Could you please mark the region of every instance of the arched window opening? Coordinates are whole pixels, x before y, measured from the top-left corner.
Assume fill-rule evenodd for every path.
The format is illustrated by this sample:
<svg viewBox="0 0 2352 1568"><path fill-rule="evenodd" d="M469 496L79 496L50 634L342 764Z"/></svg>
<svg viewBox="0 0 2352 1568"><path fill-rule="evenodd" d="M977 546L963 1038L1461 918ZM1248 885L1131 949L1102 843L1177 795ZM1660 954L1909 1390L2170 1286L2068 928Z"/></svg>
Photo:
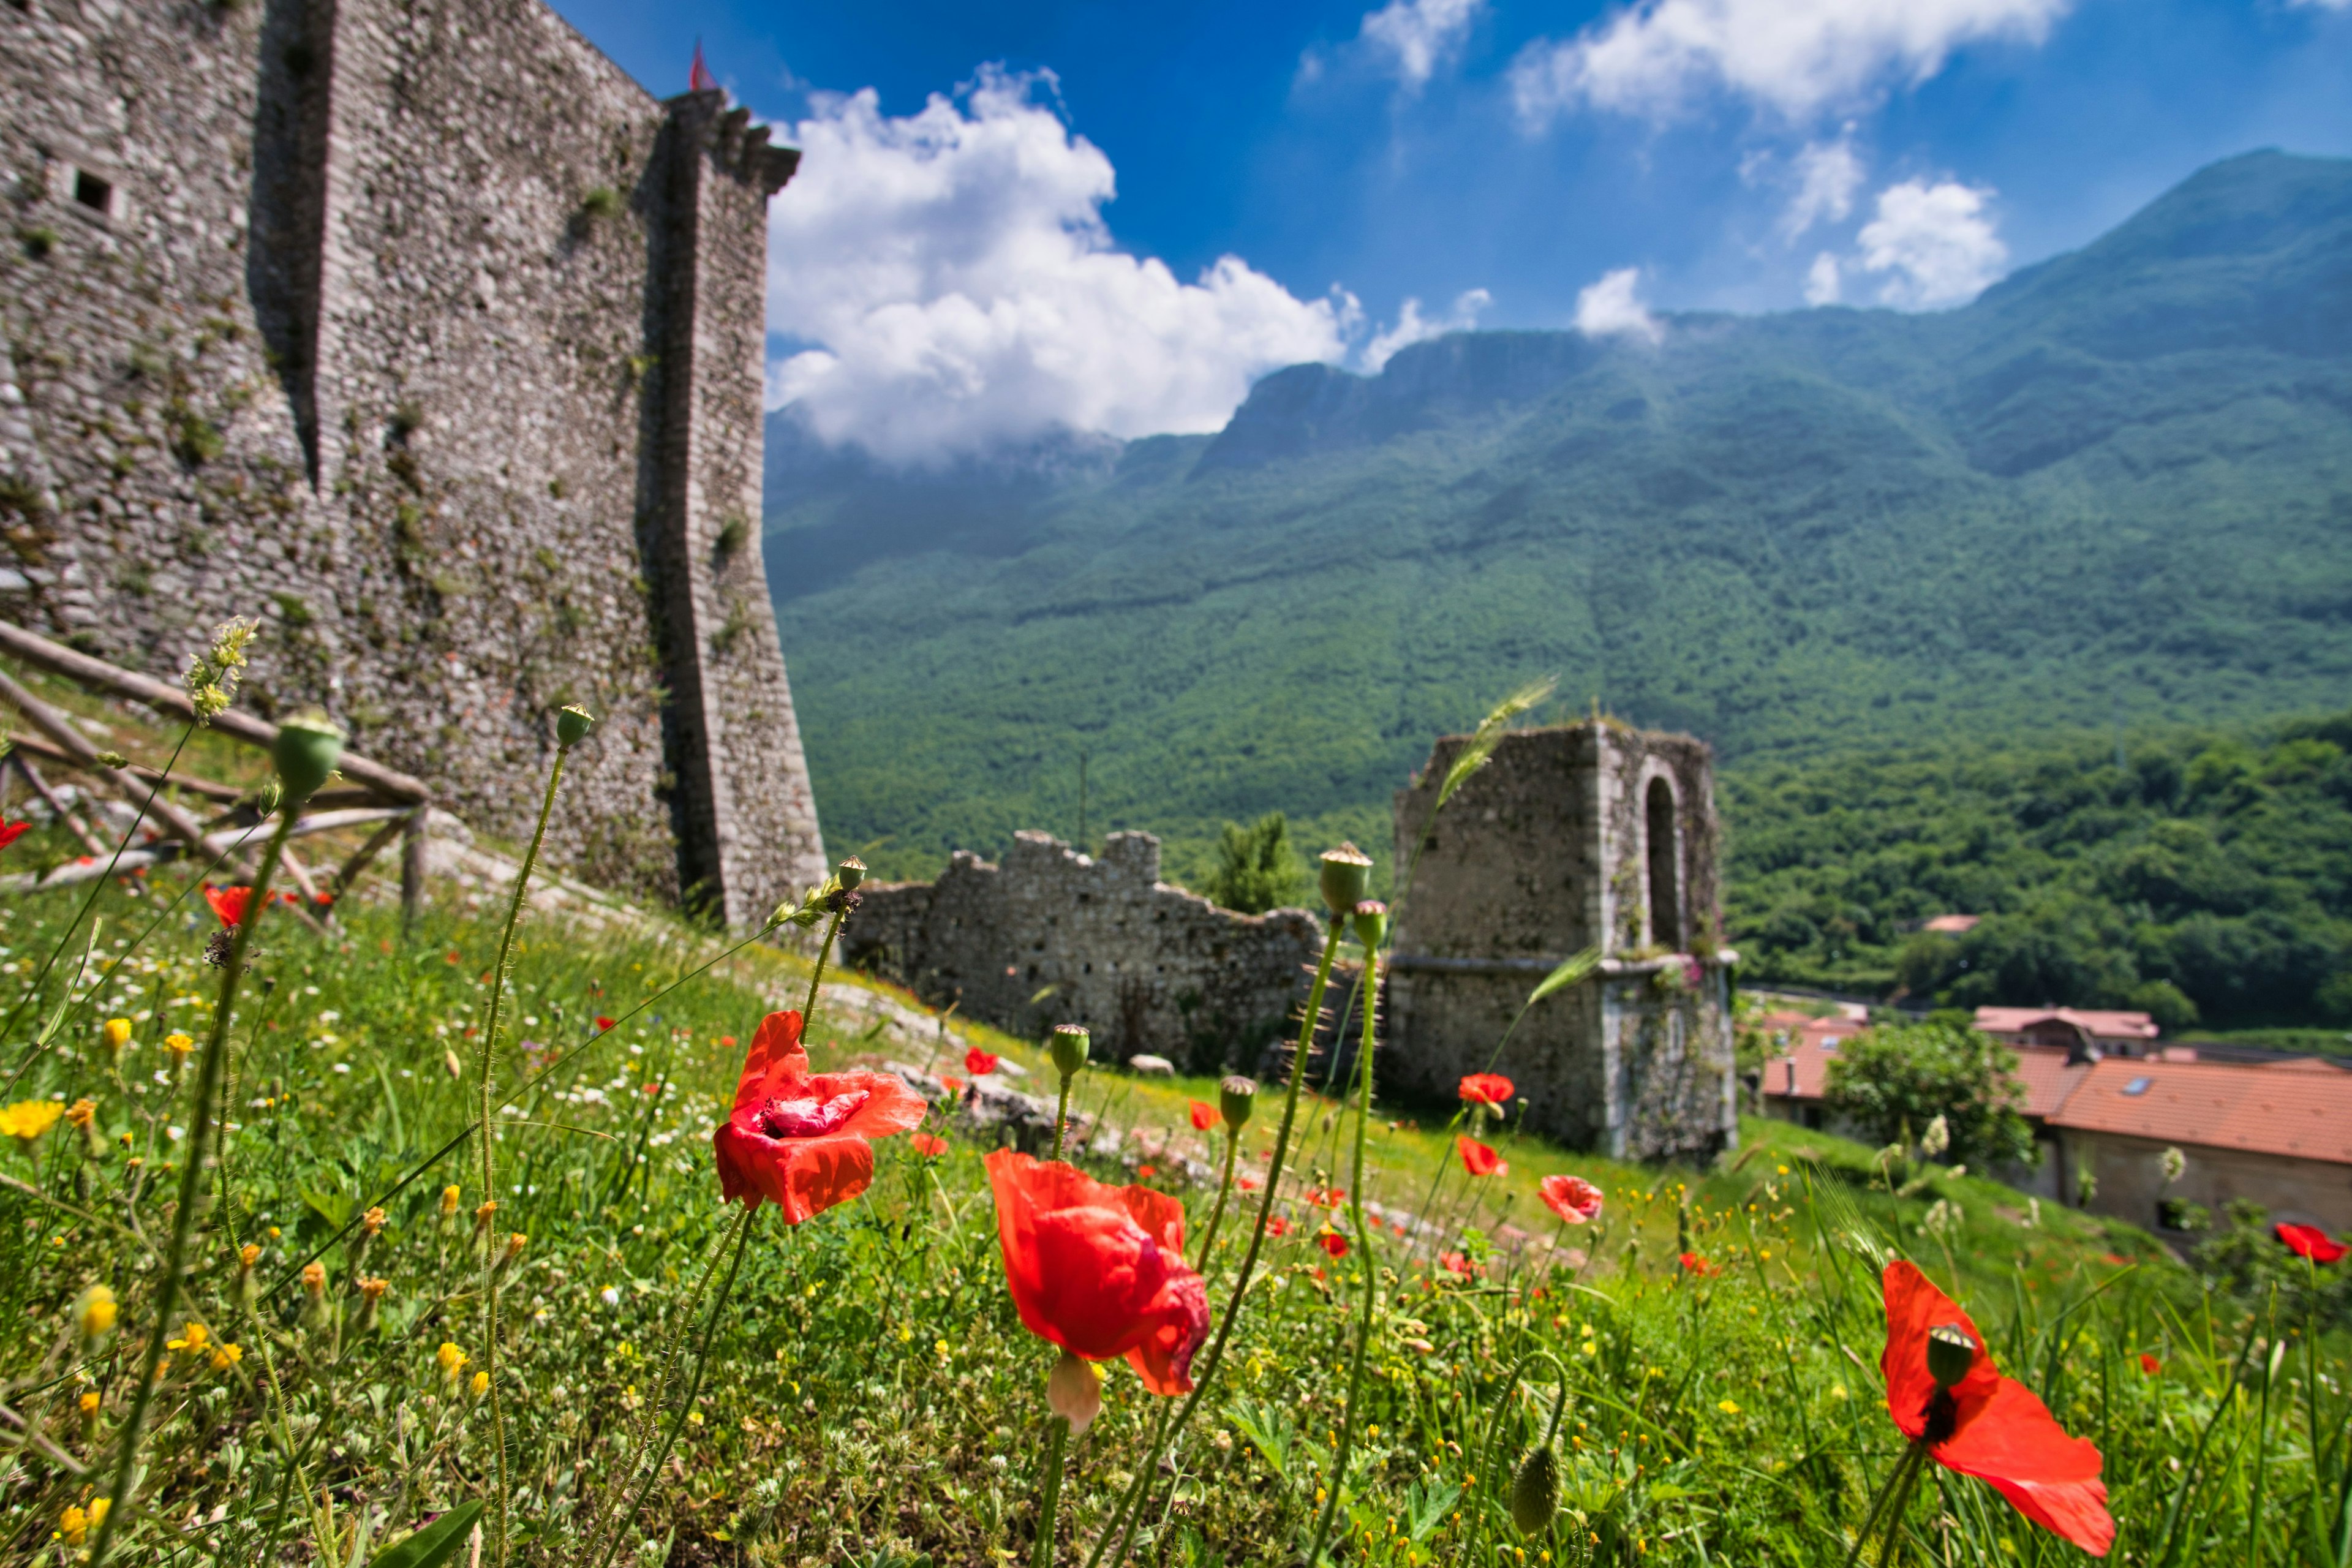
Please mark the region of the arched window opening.
<svg viewBox="0 0 2352 1568"><path fill-rule="evenodd" d="M1648 863L1648 899L1652 942L1678 949L1683 945L1675 795L1671 784L1664 778L1653 778L1648 787L1646 798L1646 831Z"/></svg>

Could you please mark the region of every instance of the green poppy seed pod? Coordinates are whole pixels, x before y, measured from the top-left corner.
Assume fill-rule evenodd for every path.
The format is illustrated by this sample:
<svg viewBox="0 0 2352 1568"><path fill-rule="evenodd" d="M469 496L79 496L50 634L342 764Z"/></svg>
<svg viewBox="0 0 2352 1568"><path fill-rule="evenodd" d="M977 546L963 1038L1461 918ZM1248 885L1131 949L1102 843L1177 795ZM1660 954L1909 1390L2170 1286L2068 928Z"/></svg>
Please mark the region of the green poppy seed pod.
<svg viewBox="0 0 2352 1568"><path fill-rule="evenodd" d="M594 717L583 707L574 704L564 707L557 716L556 733L560 750L570 751L588 736L595 722Z"/></svg>
<svg viewBox="0 0 2352 1568"><path fill-rule="evenodd" d="M1080 1025L1065 1024L1055 1026L1050 1038L1049 1054L1057 1071L1065 1080L1073 1078L1086 1066L1090 1055L1090 1035L1087 1028Z"/></svg>
<svg viewBox="0 0 2352 1568"><path fill-rule="evenodd" d="M1339 847L1324 852L1319 860L1319 886L1324 901L1335 918L1347 919L1369 893L1372 860L1349 841Z"/></svg>
<svg viewBox="0 0 2352 1568"><path fill-rule="evenodd" d="M296 716L279 726L273 745L273 758L286 803L299 805L315 793L333 772L344 747L345 736L324 714L314 711Z"/></svg>
<svg viewBox="0 0 2352 1568"><path fill-rule="evenodd" d="M836 868L836 880L844 890L855 890L861 885L867 869L862 860L853 856L840 862Z"/></svg>
<svg viewBox="0 0 2352 1568"><path fill-rule="evenodd" d="M1523 1536L1537 1537L1549 1531L1558 1508L1562 1485L1556 1450L1548 1443L1533 1447L1520 1463L1512 1486L1510 1507L1514 1521Z"/></svg>
<svg viewBox="0 0 2352 1568"><path fill-rule="evenodd" d="M1930 1373L1939 1390L1949 1390L1966 1376L1973 1363L1978 1344L1958 1324L1944 1324L1930 1329L1927 1341L1927 1361Z"/></svg>
<svg viewBox="0 0 2352 1568"><path fill-rule="evenodd" d="M1376 952L1384 941L1388 921L1388 908L1383 902L1366 900L1356 904L1352 916L1353 930L1358 941L1370 952Z"/></svg>
<svg viewBox="0 0 2352 1568"><path fill-rule="evenodd" d="M1250 1118L1258 1087L1255 1079L1234 1074L1222 1079L1219 1087L1222 1116L1227 1128L1236 1135Z"/></svg>

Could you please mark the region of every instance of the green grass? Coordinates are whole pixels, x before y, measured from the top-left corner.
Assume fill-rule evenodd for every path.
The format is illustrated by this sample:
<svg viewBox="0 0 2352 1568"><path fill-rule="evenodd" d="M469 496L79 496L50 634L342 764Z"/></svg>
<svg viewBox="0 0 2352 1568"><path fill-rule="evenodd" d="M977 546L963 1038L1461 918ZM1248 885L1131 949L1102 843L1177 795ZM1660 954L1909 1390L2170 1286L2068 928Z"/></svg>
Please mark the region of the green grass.
<svg viewBox="0 0 2352 1568"><path fill-rule="evenodd" d="M2008 1366L2106 1451L2125 1562L2152 1562L2175 1496L2180 1562L2227 1550L2250 1564L2328 1561L2289 1545L2315 1491L2299 1340L2215 1298L2131 1227L2045 1208L2031 1229L2017 1194L1965 1177L1906 1200L1867 1187L1867 1151L1775 1122L1745 1121L1746 1152L1710 1171L1619 1165L1499 1134L1511 1168L1471 1200L1444 1132L1380 1110L1370 1135L1371 1196L1443 1222L1429 1247L1380 1240L1381 1309L1339 1561L1389 1563L1833 1563L1898 1447L1876 1399L1874 1259L1893 1247L1958 1287ZM480 1362L473 1161L429 1173L394 1200L373 1243L329 1248L317 1302L298 1283L263 1294L259 1327L240 1310L236 1241L263 1246L255 1279L270 1287L470 1116L467 1031L478 1022L497 927L444 910L404 942L394 912L356 901L332 942L272 921L236 1031L236 1131L185 1311L244 1353L233 1366L176 1356L151 1428L142 1499L117 1563L318 1562L314 1528L290 1498L258 1352L266 1335L308 1476L380 1545L486 1487L483 1405L436 1360L443 1342ZM889 1140L868 1194L790 1230L764 1213L711 1352L698 1416L641 1521L642 1563L961 1564L1023 1560L1034 1537L1048 1351L1021 1327L1004 1290L979 1146L960 1138L934 1166ZM523 1037L591 1048L501 1128L497 1235L530 1238L505 1279L505 1392L524 1561L572 1562L585 1517L623 1467L683 1294L722 1226L708 1140L757 1018L806 984L802 960L754 949L602 1036L593 1020L620 1015L709 952L709 938L656 921L637 937L597 939L538 920L527 925L515 984ZM1 1156L0 1308L20 1331L0 1340L5 1404L46 1436L7 1454L0 1560L69 1562L52 1534L105 1454L152 1288L142 1240L160 1236L183 1097L159 1035L205 1020L214 975L198 959L209 920L175 916L137 952L117 946L136 913L112 891L79 1011L16 1090L96 1100L103 1152L87 1158L68 1124ZM1332 1260L1313 1245L1318 1212L1294 1191L1221 1379L1139 1542L1140 1563L1282 1563L1327 1484L1360 1255ZM1568 1364L1567 1522L1549 1542L1520 1542L1500 1507L1507 1466L1549 1406L1548 1370L1504 1398L1510 1367L1540 1346ZM1940 1563L2056 1563L2071 1556L1973 1483L1942 1476L1909 1516L1917 1552ZM1138 1455L1150 1396L1114 1367L1104 1416L1074 1449L1058 1563L1081 1563ZM1181 1183L1187 1103L1213 1086L1088 1073L1076 1103L1129 1134L1126 1154L1201 1212L1209 1194ZM1553 1170L1582 1173L1609 1194L1603 1224L1565 1236L1585 1260L1501 1245L1535 1225L1534 1181ZM0 910L0 1001L10 1001L69 901L50 897ZM819 1009L819 1064L925 1048L869 1024L845 991ZM1338 1168L1343 1121L1313 1098L1301 1108L1300 1182ZM2232 1370L2249 1333L2290 1345L2265 1426L2254 1384ZM121 1297L122 1326L84 1356L68 1325L94 1283ZM2316 1430L2341 1431L2342 1346L2329 1343ZM1949 1253L1920 1226L1938 1194L1961 1215ZM135 1045L110 1069L100 1023L133 1018ZM972 1029L973 1041L1045 1073L1034 1047ZM1457 1279L1430 1254L1486 1249L1483 1272ZM1212 1274L1215 1307L1241 1238L1230 1221ZM1243 1139L1245 1163L1270 1137L1272 1093ZM389 1282L373 1324L353 1285L362 1275ZM1675 1260L1686 1248L1719 1272L1689 1277ZM2245 1551L2262 1462L2258 1543Z"/></svg>

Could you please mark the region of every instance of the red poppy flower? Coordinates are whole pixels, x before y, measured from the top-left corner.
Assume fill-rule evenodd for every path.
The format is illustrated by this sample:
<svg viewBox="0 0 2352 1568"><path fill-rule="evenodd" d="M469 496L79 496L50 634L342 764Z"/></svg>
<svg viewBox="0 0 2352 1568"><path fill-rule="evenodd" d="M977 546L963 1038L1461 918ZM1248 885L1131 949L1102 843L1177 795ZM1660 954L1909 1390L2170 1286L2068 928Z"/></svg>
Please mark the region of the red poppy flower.
<svg viewBox="0 0 2352 1568"><path fill-rule="evenodd" d="M730 1035L722 1035L718 1037L718 1043L724 1047L732 1049L738 1043L736 1037Z"/></svg>
<svg viewBox="0 0 2352 1568"><path fill-rule="evenodd" d="M1597 1217L1603 1207L1603 1195L1601 1190L1589 1182L1572 1175L1560 1174L1544 1177L1538 1184L1538 1196L1560 1219L1570 1224L1585 1224Z"/></svg>
<svg viewBox="0 0 2352 1568"><path fill-rule="evenodd" d="M1684 1272L1701 1277L1709 1277L1719 1273L1718 1268L1695 1253L1686 1251L1678 1255L1678 1263Z"/></svg>
<svg viewBox="0 0 2352 1568"><path fill-rule="evenodd" d="M330 891L321 890L315 894L313 901L320 909L331 908L335 900L335 895Z"/></svg>
<svg viewBox="0 0 2352 1568"><path fill-rule="evenodd" d="M1215 1125L1221 1115L1216 1108L1199 1100L1192 1100L1189 1106L1190 1120L1193 1128L1197 1131L1206 1131Z"/></svg>
<svg viewBox="0 0 2352 1568"><path fill-rule="evenodd" d="M968 1072L975 1077L985 1076L995 1071L999 1064L999 1057L975 1047L968 1048L964 1058L964 1064Z"/></svg>
<svg viewBox="0 0 2352 1568"><path fill-rule="evenodd" d="M1465 1102L1496 1106L1505 1105L1513 1098L1515 1087L1511 1079L1502 1075L1488 1073L1481 1073L1465 1077L1459 1081L1458 1097Z"/></svg>
<svg viewBox="0 0 2352 1568"><path fill-rule="evenodd" d="M917 1132L910 1139L911 1145L917 1153L928 1158L940 1156L947 1152L949 1145L945 1140L930 1134Z"/></svg>
<svg viewBox="0 0 2352 1568"><path fill-rule="evenodd" d="M1463 1254L1455 1251L1442 1254L1439 1262L1444 1268L1458 1277L1468 1279L1477 1271L1476 1266Z"/></svg>
<svg viewBox="0 0 2352 1568"><path fill-rule="evenodd" d="M1317 1237L1318 1245L1331 1258L1337 1259L1346 1256L1349 1248L1347 1237L1337 1230L1326 1230Z"/></svg>
<svg viewBox="0 0 2352 1568"><path fill-rule="evenodd" d="M616 1026L616 1020L609 1016L600 1015L595 1016L593 1020L595 1026L600 1033L609 1031ZM755 1036L755 1050L757 1043Z"/></svg>
<svg viewBox="0 0 2352 1568"><path fill-rule="evenodd" d="M801 1042L802 1015L790 1011L769 1015L755 1032L730 1117L713 1134L723 1201L743 1200L754 1210L763 1198L779 1204L788 1223L795 1225L864 1191L872 1179L873 1155L868 1140L908 1130L921 1122L929 1108L895 1075L863 1072L812 1074Z"/></svg>
<svg viewBox="0 0 2352 1568"><path fill-rule="evenodd" d="M1255 1176L1244 1173L1237 1177L1237 1184L1244 1192L1255 1192L1262 1185L1261 1181Z"/></svg>
<svg viewBox="0 0 2352 1568"><path fill-rule="evenodd" d="M1156 1165L1147 1163L1138 1165L1135 1170L1138 1176L1143 1178L1149 1178L1158 1173L1158 1169Z"/></svg>
<svg viewBox="0 0 2352 1568"><path fill-rule="evenodd" d="M963 1079L950 1076L942 1076L940 1081L949 1091L960 1094L965 1087Z"/></svg>
<svg viewBox="0 0 2352 1568"><path fill-rule="evenodd" d="M21 821L0 823L0 850L12 844L29 828L29 821Z"/></svg>
<svg viewBox="0 0 2352 1568"><path fill-rule="evenodd" d="M1183 1208L1178 1199L1140 1186L1110 1187L1063 1163L1043 1163L1014 1151L999 1150L984 1161L994 1196L1008 1284L1022 1321L1032 1332L1076 1355L1097 1361L1124 1355L1153 1393L1170 1396L1191 1391L1189 1366L1211 1326L1203 1279L1183 1261Z"/></svg>
<svg viewBox="0 0 2352 1568"><path fill-rule="evenodd" d="M2116 1532L2100 1477L2102 1456L2090 1440L2069 1437L2036 1396L2021 1383L1999 1373L1969 1317L1908 1261L1897 1259L1885 1269L1883 1287L1888 1333L1882 1359L1890 1416L1909 1439L1927 1444L1929 1457L1949 1470L1983 1479L2028 1518L2094 1555L2105 1556ZM1939 1390L1927 1363L1929 1331L1947 1325L1958 1327L1976 1346L1969 1369L1949 1390Z"/></svg>
<svg viewBox="0 0 2352 1568"><path fill-rule="evenodd" d="M2331 1264L2344 1258L2348 1250L2346 1245L2330 1239L2324 1231L2315 1226L2289 1223L2280 1223L2273 1227L2278 1240L2297 1255L2317 1264Z"/></svg>
<svg viewBox="0 0 2352 1568"><path fill-rule="evenodd" d="M1290 1227L1289 1222L1283 1216L1276 1215L1269 1218L1266 1224L1266 1232L1269 1236L1278 1238L1285 1237L1288 1234Z"/></svg>
<svg viewBox="0 0 2352 1568"><path fill-rule="evenodd" d="M1310 1205L1336 1209L1345 1203L1347 1194L1344 1189L1318 1186L1308 1190L1305 1199Z"/></svg>
<svg viewBox="0 0 2352 1568"><path fill-rule="evenodd" d="M1467 1173L1474 1177L1507 1173L1507 1164L1493 1148L1466 1136L1461 1136L1457 1138L1457 1151Z"/></svg>
<svg viewBox="0 0 2352 1568"><path fill-rule="evenodd" d="M225 928L233 928L241 924L245 918L251 892L250 887L239 886L218 888L206 884L201 889L207 902Z"/></svg>
<svg viewBox="0 0 2352 1568"><path fill-rule="evenodd" d="M2144 1374L2151 1376L2157 1375L2161 1370L2161 1363L2158 1357L2151 1353L2143 1352L2138 1355L2139 1365Z"/></svg>

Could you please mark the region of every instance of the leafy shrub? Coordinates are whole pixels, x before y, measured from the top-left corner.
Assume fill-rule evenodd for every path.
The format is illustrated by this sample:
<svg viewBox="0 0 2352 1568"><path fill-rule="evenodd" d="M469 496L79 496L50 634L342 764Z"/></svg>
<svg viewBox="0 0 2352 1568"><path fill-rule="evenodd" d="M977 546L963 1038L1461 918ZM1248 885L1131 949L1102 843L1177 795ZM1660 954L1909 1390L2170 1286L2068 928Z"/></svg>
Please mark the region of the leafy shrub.
<svg viewBox="0 0 2352 1568"><path fill-rule="evenodd" d="M1844 1044L1829 1066L1825 1104L1865 1129L1881 1143L1911 1142L1939 1115L1946 1120L1952 1160L1979 1168L2000 1161L2032 1162L2036 1153L2031 1130L2014 1106L2021 1094L2012 1076L2016 1055L1976 1030L1951 1021L1933 1020L1920 1025L1875 1026Z"/></svg>
<svg viewBox="0 0 2352 1568"><path fill-rule="evenodd" d="M1230 822L1224 825L1218 847L1218 868L1202 891L1214 902L1243 913L1258 913L1296 904L1304 893L1306 872L1291 842L1286 815L1275 811L1246 827Z"/></svg>

